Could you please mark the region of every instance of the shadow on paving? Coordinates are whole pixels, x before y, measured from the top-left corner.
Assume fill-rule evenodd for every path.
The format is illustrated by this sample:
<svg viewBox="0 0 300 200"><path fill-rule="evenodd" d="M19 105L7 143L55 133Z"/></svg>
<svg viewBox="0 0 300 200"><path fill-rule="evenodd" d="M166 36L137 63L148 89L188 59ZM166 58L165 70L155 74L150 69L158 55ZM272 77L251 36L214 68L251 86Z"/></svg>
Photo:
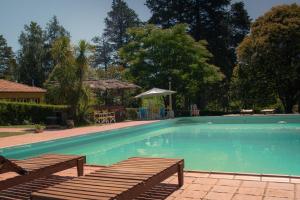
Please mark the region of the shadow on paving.
<svg viewBox="0 0 300 200"><path fill-rule="evenodd" d="M0 199L7 200L30 200L30 195L31 193L57 184L60 183L73 179L75 177L51 175L53 176L51 176L37 179L33 181L26 183L14 186L5 190L0 191ZM134 200L162 200L166 198L178 189L178 185L174 184L168 184L162 183L157 185L150 190L141 195L137 198Z"/></svg>

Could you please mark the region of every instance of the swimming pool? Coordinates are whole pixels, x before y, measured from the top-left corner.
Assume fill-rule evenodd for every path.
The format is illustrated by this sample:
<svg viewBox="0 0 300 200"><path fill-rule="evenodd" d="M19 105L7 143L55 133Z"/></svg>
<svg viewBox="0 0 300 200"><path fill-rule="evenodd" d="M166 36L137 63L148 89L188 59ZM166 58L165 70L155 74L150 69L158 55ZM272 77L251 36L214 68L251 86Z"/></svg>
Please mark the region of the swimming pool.
<svg viewBox="0 0 300 200"><path fill-rule="evenodd" d="M87 162L90 164L99 164L108 165L133 156L142 156L165 157L184 158L186 165L185 169L194 170L237 172L274 174L300 175L300 115L283 115L281 116L232 116L181 118L166 120L151 124L85 135L39 143L8 148L0 149L0 153L10 158L15 158L20 159L46 153L82 154L87 156Z"/></svg>

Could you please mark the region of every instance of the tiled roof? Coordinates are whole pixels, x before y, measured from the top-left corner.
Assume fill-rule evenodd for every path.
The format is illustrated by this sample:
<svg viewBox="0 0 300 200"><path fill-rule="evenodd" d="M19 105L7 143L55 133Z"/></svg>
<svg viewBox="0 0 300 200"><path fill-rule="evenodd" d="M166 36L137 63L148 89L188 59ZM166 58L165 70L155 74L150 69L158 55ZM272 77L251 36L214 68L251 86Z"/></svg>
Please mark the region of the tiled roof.
<svg viewBox="0 0 300 200"><path fill-rule="evenodd" d="M0 79L0 92L32 92L45 93L46 91L47 90L38 87L34 87L23 84L18 83L10 81L4 80L5 79Z"/></svg>
<svg viewBox="0 0 300 200"><path fill-rule="evenodd" d="M83 82L88 85L92 89L106 90L123 89L133 89L140 88L140 87L132 83L130 83L122 81L115 79L104 79L100 80L87 80Z"/></svg>

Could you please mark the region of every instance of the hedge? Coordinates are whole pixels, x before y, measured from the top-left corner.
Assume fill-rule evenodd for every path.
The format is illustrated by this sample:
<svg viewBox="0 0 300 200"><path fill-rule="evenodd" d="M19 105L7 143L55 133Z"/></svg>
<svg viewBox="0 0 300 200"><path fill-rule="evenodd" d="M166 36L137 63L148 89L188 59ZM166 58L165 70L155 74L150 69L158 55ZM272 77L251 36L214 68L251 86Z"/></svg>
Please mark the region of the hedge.
<svg viewBox="0 0 300 200"><path fill-rule="evenodd" d="M46 118L50 116L54 116L55 112L59 112L68 113L69 108L68 106L58 105L42 104L30 103L10 102L0 101L0 125L7 125L31 123L46 123Z"/></svg>

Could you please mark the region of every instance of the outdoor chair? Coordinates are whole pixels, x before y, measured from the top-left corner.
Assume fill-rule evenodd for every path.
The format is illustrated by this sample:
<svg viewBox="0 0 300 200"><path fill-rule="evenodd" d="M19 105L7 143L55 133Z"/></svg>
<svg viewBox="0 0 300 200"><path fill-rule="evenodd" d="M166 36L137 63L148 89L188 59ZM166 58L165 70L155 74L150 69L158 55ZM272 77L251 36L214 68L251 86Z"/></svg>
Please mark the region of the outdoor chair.
<svg viewBox="0 0 300 200"><path fill-rule="evenodd" d="M141 158L135 157L96 171L81 177L75 178L34 192L30 195L32 200L45 199L68 199L77 200L81 199L90 200L107 200L111 199L118 200L129 200L137 198L141 194L149 190L177 172L178 174L178 179L179 187L183 186L183 174L184 160L180 159L150 158Z"/></svg>
<svg viewBox="0 0 300 200"><path fill-rule="evenodd" d="M262 112L260 113L266 114L264 115L269 114L274 114L275 110L276 109L264 109L260 111Z"/></svg>
<svg viewBox="0 0 300 200"><path fill-rule="evenodd" d="M18 175L0 181L0 190L6 189L15 185L30 181L35 179L53 174L73 167L77 167L77 172L78 176L83 176L83 167L86 160L85 156L71 155L47 154L48 155L43 155L35 157L22 160L10 160L4 157L5 156L0 156L0 172L1 174L9 172L16 172Z"/></svg>
<svg viewBox="0 0 300 200"><path fill-rule="evenodd" d="M253 109L241 109L240 113L243 114L253 114L254 113Z"/></svg>

